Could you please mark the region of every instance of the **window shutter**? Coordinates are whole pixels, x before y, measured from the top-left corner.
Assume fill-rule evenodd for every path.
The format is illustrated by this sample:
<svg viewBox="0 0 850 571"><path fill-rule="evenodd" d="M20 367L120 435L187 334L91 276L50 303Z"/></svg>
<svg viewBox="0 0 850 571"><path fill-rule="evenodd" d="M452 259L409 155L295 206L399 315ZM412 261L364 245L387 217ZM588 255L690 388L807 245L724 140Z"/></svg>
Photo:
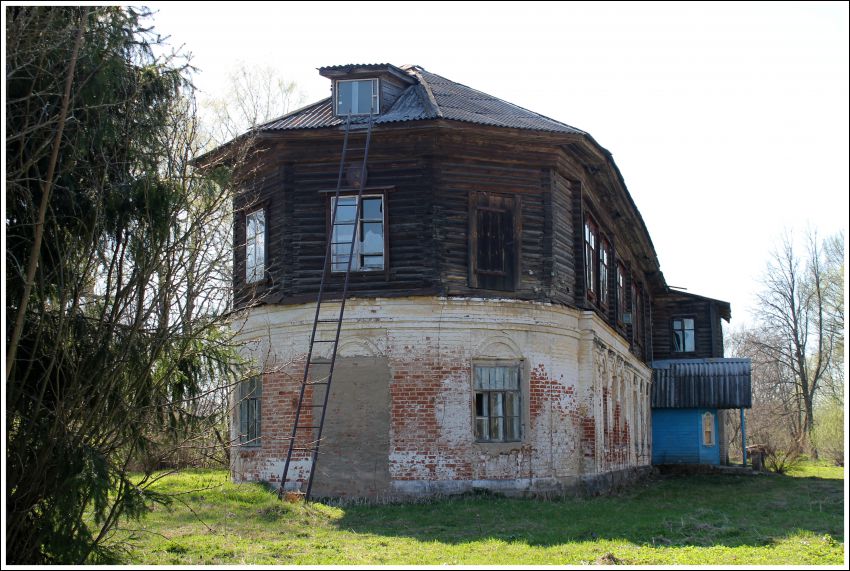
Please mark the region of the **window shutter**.
<svg viewBox="0 0 850 571"><path fill-rule="evenodd" d="M508 291L516 290L517 267L519 258L519 197L481 193L470 193L470 234L469 241L470 287Z"/></svg>

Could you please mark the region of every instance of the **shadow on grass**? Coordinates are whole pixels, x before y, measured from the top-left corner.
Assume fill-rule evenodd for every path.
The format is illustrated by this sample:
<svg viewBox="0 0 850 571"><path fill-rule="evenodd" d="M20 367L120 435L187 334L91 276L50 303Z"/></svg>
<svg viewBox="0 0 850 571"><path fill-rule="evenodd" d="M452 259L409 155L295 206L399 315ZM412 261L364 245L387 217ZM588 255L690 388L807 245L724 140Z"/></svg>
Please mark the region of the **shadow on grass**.
<svg viewBox="0 0 850 571"><path fill-rule="evenodd" d="M567 543L612 540L647 546L766 546L793 535L808 533L843 543L843 481L813 477L700 475L657 477L613 496L550 500L518 499L486 494L469 494L420 503L377 505L346 505L342 518L333 523L340 529L358 533L411 538L419 541L455 544L494 539L545 547Z"/></svg>

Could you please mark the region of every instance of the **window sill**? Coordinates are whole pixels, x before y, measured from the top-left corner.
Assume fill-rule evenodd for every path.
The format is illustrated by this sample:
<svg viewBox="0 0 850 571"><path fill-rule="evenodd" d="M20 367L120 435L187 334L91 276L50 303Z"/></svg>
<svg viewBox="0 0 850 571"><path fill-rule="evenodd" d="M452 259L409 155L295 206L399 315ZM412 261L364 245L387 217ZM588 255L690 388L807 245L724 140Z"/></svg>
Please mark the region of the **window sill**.
<svg viewBox="0 0 850 571"><path fill-rule="evenodd" d="M526 445L523 440L507 442L500 442L480 441L476 440L472 443L478 451L484 453L488 453L495 456L508 452L522 449Z"/></svg>

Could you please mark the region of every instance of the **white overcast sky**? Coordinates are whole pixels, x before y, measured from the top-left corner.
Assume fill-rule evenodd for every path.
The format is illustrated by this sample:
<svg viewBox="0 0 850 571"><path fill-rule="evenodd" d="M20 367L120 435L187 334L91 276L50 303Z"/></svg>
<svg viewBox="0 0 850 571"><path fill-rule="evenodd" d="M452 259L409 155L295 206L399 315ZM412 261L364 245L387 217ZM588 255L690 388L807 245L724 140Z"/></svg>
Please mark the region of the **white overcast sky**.
<svg viewBox="0 0 850 571"><path fill-rule="evenodd" d="M239 65L271 65L300 86L307 104L329 95L330 82L316 73L321 66L355 63L417 64L435 73L587 131L612 154L647 225L668 284L732 303L733 327L747 323L767 256L786 228L800 233L813 226L823 236L848 227L848 68L848 3L661 3L454 2L448 3L238 3L154 3L156 28L193 54L197 86L208 96L222 96L225 75Z"/></svg>

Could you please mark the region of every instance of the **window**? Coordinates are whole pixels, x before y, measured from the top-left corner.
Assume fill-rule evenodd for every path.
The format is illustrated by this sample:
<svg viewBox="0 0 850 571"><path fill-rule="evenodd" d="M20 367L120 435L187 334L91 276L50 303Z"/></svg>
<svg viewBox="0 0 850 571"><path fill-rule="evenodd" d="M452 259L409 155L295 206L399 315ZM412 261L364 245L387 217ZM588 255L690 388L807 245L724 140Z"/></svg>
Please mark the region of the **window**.
<svg viewBox="0 0 850 571"><path fill-rule="evenodd" d="M334 273L347 271L352 239L354 240L353 257L351 263L351 271L383 271L385 266L385 239L384 230L385 220L384 197L379 195L362 196L362 208L358 222L356 219L358 212L356 196L340 197L335 220L334 213L335 199L331 198L332 251L331 269Z"/></svg>
<svg viewBox="0 0 850 571"><path fill-rule="evenodd" d="M261 387L262 383L260 375L240 382L239 387L238 417L239 423L239 444L246 446L260 446L261 428L260 420L261 416Z"/></svg>
<svg viewBox="0 0 850 571"><path fill-rule="evenodd" d="M609 245L607 241L602 240L599 251L599 289L600 303L604 306L608 306L609 286Z"/></svg>
<svg viewBox="0 0 850 571"><path fill-rule="evenodd" d="M694 318L676 318L672 320L673 336L673 348L674 352L693 352L695 349Z"/></svg>
<svg viewBox="0 0 850 571"><path fill-rule="evenodd" d="M519 271L520 236L521 232L519 224L520 196L498 195L486 193L470 193L470 228L469 232L470 278L470 287L497 290L510 291L515 289Z"/></svg>
<svg viewBox="0 0 850 571"><path fill-rule="evenodd" d="M473 369L475 400L475 440L482 442L507 442L520 440L520 393L519 364L493 366L475 365Z"/></svg>
<svg viewBox="0 0 850 571"><path fill-rule="evenodd" d="M709 447L715 445L714 430L714 415L709 412L705 412L702 417L703 445Z"/></svg>
<svg viewBox="0 0 850 571"><path fill-rule="evenodd" d="M642 289L639 285L634 287L633 320L635 335L634 333L635 340L639 345L643 346L644 342L643 315L643 293Z"/></svg>
<svg viewBox="0 0 850 571"><path fill-rule="evenodd" d="M587 297L591 299L595 299L596 291L595 271L597 244L597 226L588 218L585 222L584 230L585 242L585 273Z"/></svg>
<svg viewBox="0 0 850 571"><path fill-rule="evenodd" d="M363 80L340 80L336 81L335 102L335 112L336 116L355 115L367 115L371 113L379 114L379 100L378 79L365 79Z"/></svg>
<svg viewBox="0 0 850 571"><path fill-rule="evenodd" d="M625 267L621 264L617 264L617 319L618 323L623 324L625 319L626 292L625 285Z"/></svg>
<svg viewBox="0 0 850 571"><path fill-rule="evenodd" d="M265 269L264 265L265 255L265 215L264 210L260 209L247 214L246 219L246 281L250 283L263 280L265 276Z"/></svg>

